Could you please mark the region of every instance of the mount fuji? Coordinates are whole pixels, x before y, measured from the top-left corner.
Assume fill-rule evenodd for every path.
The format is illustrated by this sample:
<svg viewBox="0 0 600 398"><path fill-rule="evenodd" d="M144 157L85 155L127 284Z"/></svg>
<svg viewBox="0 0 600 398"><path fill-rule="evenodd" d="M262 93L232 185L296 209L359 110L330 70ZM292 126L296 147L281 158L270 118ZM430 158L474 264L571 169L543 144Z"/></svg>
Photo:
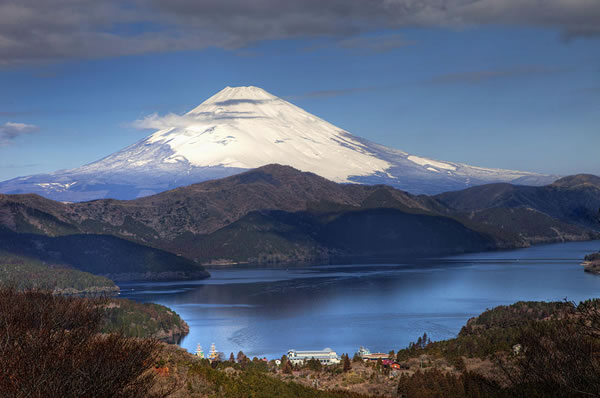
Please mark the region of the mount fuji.
<svg viewBox="0 0 600 398"><path fill-rule="evenodd" d="M416 194L432 194L495 182L507 182L524 185L543 185L553 181L558 177L527 172L476 167L454 162L433 160L374 143L349 133L260 88L251 87L227 87L184 115L167 118L168 122L157 131L138 142L102 159L79 168L17 178L0 183L0 193L36 193L51 199L63 201L82 201L103 198L130 199L149 195L180 186L231 175L268 164L276 163L315 173L333 181L345 183L386 184Z"/></svg>

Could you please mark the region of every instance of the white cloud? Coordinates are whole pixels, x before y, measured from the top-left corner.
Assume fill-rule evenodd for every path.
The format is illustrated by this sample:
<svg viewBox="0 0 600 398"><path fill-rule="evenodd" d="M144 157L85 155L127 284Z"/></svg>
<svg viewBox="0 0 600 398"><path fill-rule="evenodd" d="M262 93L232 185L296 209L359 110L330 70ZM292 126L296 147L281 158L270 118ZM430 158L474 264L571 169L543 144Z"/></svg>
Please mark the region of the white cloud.
<svg viewBox="0 0 600 398"><path fill-rule="evenodd" d="M6 122L6 123L0 126L0 146L4 146L8 145L13 142L14 139L20 136L32 133L37 131L38 127L30 124L10 122Z"/></svg>
<svg viewBox="0 0 600 398"><path fill-rule="evenodd" d="M194 117L183 115L179 115L172 113L170 113L164 116L159 116L156 112L141 119L136 120L131 124L135 129L145 130L149 129L154 130L161 130L169 128L185 128L198 122Z"/></svg>

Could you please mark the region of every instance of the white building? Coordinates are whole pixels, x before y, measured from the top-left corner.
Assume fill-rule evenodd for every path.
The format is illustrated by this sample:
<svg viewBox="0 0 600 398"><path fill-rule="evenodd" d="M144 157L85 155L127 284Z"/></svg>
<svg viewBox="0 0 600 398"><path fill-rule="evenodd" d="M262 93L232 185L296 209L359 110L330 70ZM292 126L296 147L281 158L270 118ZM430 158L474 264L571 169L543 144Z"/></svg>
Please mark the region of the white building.
<svg viewBox="0 0 600 398"><path fill-rule="evenodd" d="M330 348L326 348L322 350L307 351L303 351L289 350L287 354L288 360L293 364L301 364L313 358L317 360L324 365L328 365L340 363L340 359L337 355L335 351Z"/></svg>

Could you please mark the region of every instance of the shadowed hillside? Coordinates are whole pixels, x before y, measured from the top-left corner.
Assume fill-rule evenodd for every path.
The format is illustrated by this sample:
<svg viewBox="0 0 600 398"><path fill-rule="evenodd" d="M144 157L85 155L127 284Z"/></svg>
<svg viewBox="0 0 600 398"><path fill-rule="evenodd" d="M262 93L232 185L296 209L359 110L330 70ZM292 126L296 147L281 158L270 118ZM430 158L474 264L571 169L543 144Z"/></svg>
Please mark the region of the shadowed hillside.
<svg viewBox="0 0 600 398"><path fill-rule="evenodd" d="M59 203L34 195L0 195L0 224L12 232L59 237L61 242L70 239L94 239L106 246L115 244L99 235L109 235L170 252L194 261L213 264L243 262L256 263L289 262L386 261L399 257L438 255L527 246L534 243L589 239L599 235L600 189L595 176L572 176L545 187L533 187L493 184L431 197L414 195L383 185L372 186L335 183L311 173L300 172L288 166L270 165L234 176L187 186L131 201L102 200L80 203ZM177 265L184 260L178 257Z"/></svg>

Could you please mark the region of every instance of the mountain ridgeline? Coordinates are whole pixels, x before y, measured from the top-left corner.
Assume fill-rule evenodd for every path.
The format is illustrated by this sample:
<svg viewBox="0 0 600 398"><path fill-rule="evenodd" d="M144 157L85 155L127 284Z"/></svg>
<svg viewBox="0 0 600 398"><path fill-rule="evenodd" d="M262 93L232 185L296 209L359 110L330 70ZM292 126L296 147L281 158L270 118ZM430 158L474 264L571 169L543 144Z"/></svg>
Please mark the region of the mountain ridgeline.
<svg viewBox="0 0 600 398"><path fill-rule="evenodd" d="M600 182L598 177L582 175L564 178L550 185L535 187L494 184L434 196L414 195L383 185L339 184L313 174L299 171L289 166L268 165L241 174L179 188L155 195L127 201L109 199L78 203L60 203L34 195L0 195L0 224L4 230L1 249L45 258L52 257L90 272L123 277L145 268L149 275L168 271L202 272L198 264L382 262L396 259L521 247L536 243L591 239L600 236ZM107 247L110 257L102 257Z"/></svg>
<svg viewBox="0 0 600 398"><path fill-rule="evenodd" d="M530 185L541 185L554 181L557 177L522 171L482 168L459 163L429 159L375 143L352 134L258 87L226 87L174 122L131 145L92 163L73 169L16 178L0 183L0 193L35 193L59 201L84 201L103 198L134 199L182 186L232 175L270 164L284 164L303 171L312 172L336 182L374 184L385 184L416 194L433 194L487 183L502 182Z"/></svg>

